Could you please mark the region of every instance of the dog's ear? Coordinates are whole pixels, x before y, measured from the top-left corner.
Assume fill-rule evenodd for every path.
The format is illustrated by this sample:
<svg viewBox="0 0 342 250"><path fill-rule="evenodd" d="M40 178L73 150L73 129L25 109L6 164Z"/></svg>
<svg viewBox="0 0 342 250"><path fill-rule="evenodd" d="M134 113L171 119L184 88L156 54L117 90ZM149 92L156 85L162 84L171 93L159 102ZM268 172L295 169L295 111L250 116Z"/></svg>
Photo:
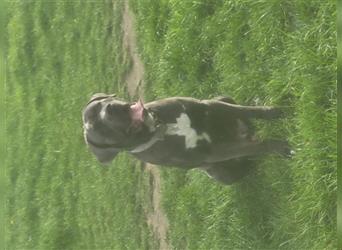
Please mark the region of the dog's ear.
<svg viewBox="0 0 342 250"><path fill-rule="evenodd" d="M99 162L103 164L110 164L119 152L117 149L109 148L99 148L93 145L89 144L88 145L89 149L93 152Z"/></svg>
<svg viewBox="0 0 342 250"><path fill-rule="evenodd" d="M90 99L88 103L89 104L94 101L100 100L103 99L110 97L116 97L116 94L109 94L101 93L97 93L93 95Z"/></svg>

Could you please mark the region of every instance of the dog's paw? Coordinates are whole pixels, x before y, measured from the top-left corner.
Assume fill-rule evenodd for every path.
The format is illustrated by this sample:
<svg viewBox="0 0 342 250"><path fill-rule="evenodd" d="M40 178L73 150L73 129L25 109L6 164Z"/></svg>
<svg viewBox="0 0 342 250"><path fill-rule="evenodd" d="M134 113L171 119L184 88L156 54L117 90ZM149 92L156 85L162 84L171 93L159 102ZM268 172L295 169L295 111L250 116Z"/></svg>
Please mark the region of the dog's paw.
<svg viewBox="0 0 342 250"><path fill-rule="evenodd" d="M269 109L267 113L268 119L275 119L284 118L290 114L293 113L293 108L288 106L283 106L281 107L273 107Z"/></svg>
<svg viewBox="0 0 342 250"><path fill-rule="evenodd" d="M275 153L279 154L287 158L291 158L294 154L294 152L291 148L288 142L283 140L268 140L267 143L268 148Z"/></svg>
<svg viewBox="0 0 342 250"><path fill-rule="evenodd" d="M265 115L266 117L264 118L269 119L276 119L281 118L285 116L285 113L283 109L279 107L272 107L268 109L266 115Z"/></svg>

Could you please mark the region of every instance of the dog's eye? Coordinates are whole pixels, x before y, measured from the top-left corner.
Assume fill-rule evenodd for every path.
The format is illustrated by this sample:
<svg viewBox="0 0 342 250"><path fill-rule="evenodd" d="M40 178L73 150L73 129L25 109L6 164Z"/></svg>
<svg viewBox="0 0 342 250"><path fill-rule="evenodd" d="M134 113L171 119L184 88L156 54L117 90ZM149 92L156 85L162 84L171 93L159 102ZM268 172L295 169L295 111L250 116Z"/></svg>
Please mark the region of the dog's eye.
<svg viewBox="0 0 342 250"><path fill-rule="evenodd" d="M130 107L128 104L126 105L107 104L105 108L107 113L112 114L120 114L128 112Z"/></svg>
<svg viewBox="0 0 342 250"><path fill-rule="evenodd" d="M111 105L109 103L106 107L106 111L109 112L110 112L111 108Z"/></svg>

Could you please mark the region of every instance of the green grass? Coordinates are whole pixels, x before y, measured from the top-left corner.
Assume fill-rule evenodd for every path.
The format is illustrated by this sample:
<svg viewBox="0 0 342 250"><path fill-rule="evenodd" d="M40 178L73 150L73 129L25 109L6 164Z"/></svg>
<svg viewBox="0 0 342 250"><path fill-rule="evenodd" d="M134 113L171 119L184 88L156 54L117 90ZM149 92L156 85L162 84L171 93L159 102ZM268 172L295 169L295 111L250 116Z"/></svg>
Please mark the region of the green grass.
<svg viewBox="0 0 342 250"><path fill-rule="evenodd" d="M291 160L270 156L258 160L259 170L239 184L229 187L215 183L199 171L184 172L176 169L163 169L163 204L170 221L169 237L175 249L335 249L337 244L336 235L336 51L335 3L331 1L240 0L174 1L129 0L137 16L139 45L145 63L148 100L175 95L208 98L218 95L230 95L243 104L289 105L295 109L288 118L271 124L257 123L260 137L287 138L297 153ZM7 45L6 60L6 156L5 161L7 181L5 235L7 249L155 249L157 245L147 228L144 213L150 206L148 176L142 173L136 162L125 155L121 155L110 168L101 168L85 147L82 134L81 111L89 96L95 92L116 92L125 97L122 77L130 66L121 52L121 21L122 1L84 1L60 2L35 1L31 2L9 2L5 40Z"/></svg>
<svg viewBox="0 0 342 250"><path fill-rule="evenodd" d="M337 245L336 234L336 30L336 7L334 1L289 1L283 0L261 1L213 1L174 1L130 0L137 17L137 28L140 50L146 66L146 80L150 99L172 96L191 96L199 98L208 98L220 95L230 95L242 104L284 105L293 107L294 111L285 119L267 124L258 121L259 136L288 139L297 154L289 161L273 155L258 160L258 171L239 184L227 187L215 183L202 173L195 171L185 172L175 169L163 169L163 203L170 222L169 238L176 249L335 249Z"/></svg>
<svg viewBox="0 0 342 250"><path fill-rule="evenodd" d="M13 1L8 3L8 14L5 38L7 44L6 99L6 156L5 160L7 183L5 235L6 249L146 249L153 248L152 236L147 228L142 206L144 197L140 192L143 180L140 168L136 167L136 162L122 154L109 169L101 167L87 150L83 140L81 114L82 108L94 92L116 92L124 96L122 78L128 65L123 62L121 24L123 1L95 1L48 2L43 1Z"/></svg>
<svg viewBox="0 0 342 250"><path fill-rule="evenodd" d="M338 53L337 66L338 71L337 72L337 87L338 95L337 99L339 100L337 106L338 106L337 133L337 152L341 152L342 152L342 101L341 103L342 97L342 15L337 15L337 49ZM342 245L342 210L339 209L337 215L337 226L338 231L337 233L338 241L338 245L341 249ZM338 183L342 183L342 157L340 153L339 153L337 157L338 167ZM338 199L337 197L338 205L336 205L340 208L342 207L342 189L341 184L338 189ZM337 4L337 12L342 14L342 3L340 0Z"/></svg>

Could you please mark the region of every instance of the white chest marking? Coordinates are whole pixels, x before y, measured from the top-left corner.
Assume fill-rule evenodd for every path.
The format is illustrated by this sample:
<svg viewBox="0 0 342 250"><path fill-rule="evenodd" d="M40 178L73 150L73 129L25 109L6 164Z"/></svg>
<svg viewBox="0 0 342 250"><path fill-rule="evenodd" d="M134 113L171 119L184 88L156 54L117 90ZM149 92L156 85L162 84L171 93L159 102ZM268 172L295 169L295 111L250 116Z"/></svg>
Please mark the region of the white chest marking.
<svg viewBox="0 0 342 250"><path fill-rule="evenodd" d="M196 131L196 130L191 127L191 122L187 114L183 113L182 113L179 118L176 119L176 123L171 124L167 124L167 129L166 134L169 135L173 135L184 136L185 138L185 145L187 149L190 148L194 148L196 147L199 140L205 140L210 143L211 143L211 139L207 133L203 133L199 134Z"/></svg>
<svg viewBox="0 0 342 250"><path fill-rule="evenodd" d="M200 140L205 140L210 143L211 143L211 139L209 135L205 133L198 134L195 129L191 128L191 122L188 116L184 113L183 113L176 119L176 123L168 124L166 126L166 132L161 134L156 134L147 142L141 145L130 151L132 153L139 153L144 151L148 149L156 143L157 141L162 140L164 135L173 135L184 136L185 138L185 145L186 149L193 148L197 147L197 142Z"/></svg>

